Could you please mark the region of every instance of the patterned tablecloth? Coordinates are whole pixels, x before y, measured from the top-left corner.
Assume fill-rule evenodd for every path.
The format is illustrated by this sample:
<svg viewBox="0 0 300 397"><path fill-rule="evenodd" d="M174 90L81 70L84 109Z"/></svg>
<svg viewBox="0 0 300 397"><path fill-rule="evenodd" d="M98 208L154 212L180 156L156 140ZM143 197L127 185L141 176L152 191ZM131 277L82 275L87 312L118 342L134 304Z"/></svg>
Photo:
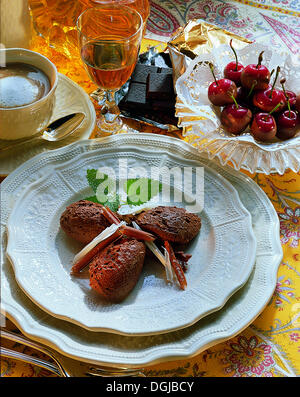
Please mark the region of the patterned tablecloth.
<svg viewBox="0 0 300 397"><path fill-rule="evenodd" d="M283 175L265 175L259 174L249 175L266 193L276 209L280 222L281 241L284 255L278 271L277 284L273 295L266 308L248 328L232 339L209 348L194 358L154 365L145 370L146 376L237 377L291 377L300 376L300 204L300 175L288 171ZM296 56L300 55L300 0L259 0L255 1L241 0L229 1L213 0L151 0L151 13L148 23L147 37L154 40L167 41L174 31L192 18L199 18L218 25L252 40L261 41L275 48L285 48ZM37 367L9 359L2 358L1 363L1 377L49 377L54 375ZM37 39L35 48L59 64L60 56L48 48L43 47L43 43ZM22 346L3 340L2 345L34 355L39 354ZM70 75L89 92L94 86L83 77ZM6 323L7 328L12 330L16 327L8 319ZM144 46L153 42L146 40ZM64 72L62 65L59 71Z"/></svg>

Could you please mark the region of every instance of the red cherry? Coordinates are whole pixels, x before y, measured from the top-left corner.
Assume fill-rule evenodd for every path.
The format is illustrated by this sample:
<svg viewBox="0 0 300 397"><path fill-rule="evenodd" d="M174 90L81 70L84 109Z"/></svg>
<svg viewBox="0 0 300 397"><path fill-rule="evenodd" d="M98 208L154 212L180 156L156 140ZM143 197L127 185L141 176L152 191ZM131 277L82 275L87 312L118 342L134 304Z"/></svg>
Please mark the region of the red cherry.
<svg viewBox="0 0 300 397"><path fill-rule="evenodd" d="M285 140L286 139L292 138L300 128L300 117L297 111L291 110L286 110L279 114L279 115L277 119L277 125L278 131L276 136L281 139Z"/></svg>
<svg viewBox="0 0 300 397"><path fill-rule="evenodd" d="M285 90L285 93L288 98L289 102L291 107L295 106L297 98L296 94L294 92L287 90Z"/></svg>
<svg viewBox="0 0 300 397"><path fill-rule="evenodd" d="M280 72L280 67L278 66L276 71L276 75L272 86L269 85L267 89L257 91L254 95L253 100L253 104L263 111L266 112L270 112L276 107L274 111L278 112L285 108L287 101L286 96L284 92L284 79L280 80L283 87L283 91L274 89L278 76ZM280 102L281 106L277 106Z"/></svg>
<svg viewBox="0 0 300 397"><path fill-rule="evenodd" d="M255 87L257 83L258 82L254 81L252 86L250 90L246 89L246 88L241 86L237 88L237 95L236 99L239 104L244 105L248 108L252 109L254 108L253 103L253 95Z"/></svg>
<svg viewBox="0 0 300 397"><path fill-rule="evenodd" d="M296 105L297 98L295 93L294 92L285 90L285 86L284 85L286 81L285 77L280 80L280 82L282 86L282 91L285 97L287 106L290 111L290 108Z"/></svg>
<svg viewBox="0 0 300 397"><path fill-rule="evenodd" d="M232 44L232 38L230 41L230 46L235 56L236 61L231 61L233 62L228 63L224 69L224 77L233 81L237 84L235 85L240 85L241 81L241 73L244 68L244 66L240 63L238 61L237 55L235 50Z"/></svg>
<svg viewBox="0 0 300 397"><path fill-rule="evenodd" d="M276 135L277 129L276 121L275 120L273 116L268 113L258 113L254 115L253 121L251 125L250 131L254 138L263 142L268 142L273 141Z"/></svg>
<svg viewBox="0 0 300 397"><path fill-rule="evenodd" d="M233 103L233 101L232 97L236 97L237 93L237 88L234 82L228 79L221 79L216 82L211 83L208 89L208 97L209 99L214 105L219 106L224 106L224 105Z"/></svg>
<svg viewBox="0 0 300 397"><path fill-rule="evenodd" d="M284 94L281 90L271 89L273 88L268 88L265 90L260 90L255 93L253 99L253 104L263 111L266 112L270 112L277 104L282 103L282 105L277 108L277 112L278 112L285 108L286 104L286 99Z"/></svg>
<svg viewBox="0 0 300 397"><path fill-rule="evenodd" d="M253 81L256 80L257 84L255 89L266 89L268 86L270 79L270 73L267 67L263 65L261 65L263 52L261 52L258 59L258 63L255 65L256 64L251 64L245 67L243 71L241 73L241 85L250 90L253 84Z"/></svg>
<svg viewBox="0 0 300 397"><path fill-rule="evenodd" d="M250 122L252 117L252 112L248 108L235 104L230 104L225 107L222 111L220 117L222 125L226 131L235 135L238 135L244 131Z"/></svg>
<svg viewBox="0 0 300 397"><path fill-rule="evenodd" d="M233 61L233 62L228 63L224 69L224 77L229 79L233 81L237 84L240 84L241 80L241 73L244 68L242 64L238 63L236 67L236 62Z"/></svg>
<svg viewBox="0 0 300 397"><path fill-rule="evenodd" d="M232 81L228 79L221 79L217 80L214 73L212 64L209 65L215 81L209 85L208 90L208 97L212 104L218 106L222 106L233 103L234 99L237 95L237 89L236 84Z"/></svg>
<svg viewBox="0 0 300 397"><path fill-rule="evenodd" d="M298 112L300 112L300 93L298 96L297 94L296 100L295 107Z"/></svg>
<svg viewBox="0 0 300 397"><path fill-rule="evenodd" d="M247 105L245 106L251 105L252 101L247 97L249 91L244 88L245 87L240 86L238 87L237 88L237 94L236 101L241 105Z"/></svg>

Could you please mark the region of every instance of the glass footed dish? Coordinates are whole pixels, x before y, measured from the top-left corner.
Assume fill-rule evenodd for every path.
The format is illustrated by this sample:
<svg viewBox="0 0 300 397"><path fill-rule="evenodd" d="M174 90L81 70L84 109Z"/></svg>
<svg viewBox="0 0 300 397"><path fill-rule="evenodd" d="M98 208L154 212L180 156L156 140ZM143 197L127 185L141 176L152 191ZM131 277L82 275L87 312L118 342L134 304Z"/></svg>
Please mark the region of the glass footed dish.
<svg viewBox="0 0 300 397"><path fill-rule="evenodd" d="M300 129L293 138L285 141L277 139L270 143L263 143L255 140L249 131L249 127L239 136L227 133L222 126L219 119L220 109L211 104L207 95L208 86L214 80L207 62L213 62L215 69L216 78L223 78L223 70L227 63L235 59L229 45L220 45L209 53L200 55L191 61L185 73L180 76L176 83L177 100L176 105L176 114L179 119L179 126L183 128L183 135L189 143L202 152L207 152L210 159L217 157L222 165L229 163L237 170L243 169L253 173L257 172L267 174L276 173L283 174L288 168L295 172L300 171ZM275 87L281 90L280 79L286 77L285 89L300 94L300 57L293 57L289 54L276 52L261 44L251 44L240 50L236 50L239 61L244 65L256 63L260 52L264 51L262 64L268 67L270 71L280 66L281 70Z"/></svg>

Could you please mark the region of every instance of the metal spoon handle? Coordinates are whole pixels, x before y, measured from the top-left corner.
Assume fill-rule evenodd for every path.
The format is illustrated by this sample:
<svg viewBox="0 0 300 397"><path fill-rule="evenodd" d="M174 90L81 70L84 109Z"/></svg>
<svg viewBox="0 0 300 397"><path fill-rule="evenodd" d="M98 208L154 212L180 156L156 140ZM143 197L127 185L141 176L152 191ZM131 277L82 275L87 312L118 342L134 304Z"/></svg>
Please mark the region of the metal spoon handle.
<svg viewBox="0 0 300 397"><path fill-rule="evenodd" d="M61 377L62 376L60 371L57 366L53 364L39 358L32 356L3 347L1 347L1 356L3 357L10 358L18 360L38 366L50 371Z"/></svg>
<svg viewBox="0 0 300 397"><path fill-rule="evenodd" d="M61 376L67 377L68 376L64 369L56 358L49 349L39 344L34 342L22 335L22 336L10 331L1 329L1 338L3 338L19 343L37 350L49 356L56 363L59 374Z"/></svg>
<svg viewBox="0 0 300 397"><path fill-rule="evenodd" d="M86 374L94 376L105 377L113 377L111 376L120 377L146 377L146 375L141 371L143 370L135 369L122 369L112 368L108 369L97 367L90 367Z"/></svg>
<svg viewBox="0 0 300 397"><path fill-rule="evenodd" d="M0 146L0 153L8 150L12 148L16 148L33 141L39 140L43 140L47 141L54 142L61 140L72 134L81 124L84 118L85 118L85 114L81 112L69 114L58 119L53 121L41 134L26 138L3 147Z"/></svg>

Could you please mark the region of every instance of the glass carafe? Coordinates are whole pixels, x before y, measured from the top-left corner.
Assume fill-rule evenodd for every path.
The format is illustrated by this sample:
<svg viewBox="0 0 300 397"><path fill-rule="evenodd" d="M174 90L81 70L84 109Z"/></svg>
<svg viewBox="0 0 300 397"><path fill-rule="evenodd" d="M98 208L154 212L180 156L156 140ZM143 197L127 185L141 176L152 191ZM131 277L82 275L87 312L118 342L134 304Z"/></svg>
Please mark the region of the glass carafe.
<svg viewBox="0 0 300 397"><path fill-rule="evenodd" d="M108 4L110 3L123 4L133 8L140 12L144 22L144 33L150 10L149 0L28 0L34 28L38 35L42 37L46 42L56 50L62 53L69 58L74 58L79 59L78 50L78 40L76 28L76 22L79 15L88 7L94 7L98 4Z"/></svg>
<svg viewBox="0 0 300 397"><path fill-rule="evenodd" d="M150 13L150 7L149 0L81 0L79 1L88 7L89 6L97 6L97 4L112 4L112 3L116 4L125 5L134 9L138 11L142 17L143 18L144 32L145 33L147 21Z"/></svg>
<svg viewBox="0 0 300 397"><path fill-rule="evenodd" d="M146 24L150 11L149 0L28 0L34 32L32 42L31 49L44 55L50 59L56 66L59 72L65 75L81 85L85 90L89 94L93 93L92 97L98 102L101 103L101 92L97 91L97 86L92 83L87 74L81 61L78 46L78 35L76 27L76 22L80 14L87 8L92 7L102 2L125 3L129 6L138 10L143 18L144 24L144 33Z"/></svg>

